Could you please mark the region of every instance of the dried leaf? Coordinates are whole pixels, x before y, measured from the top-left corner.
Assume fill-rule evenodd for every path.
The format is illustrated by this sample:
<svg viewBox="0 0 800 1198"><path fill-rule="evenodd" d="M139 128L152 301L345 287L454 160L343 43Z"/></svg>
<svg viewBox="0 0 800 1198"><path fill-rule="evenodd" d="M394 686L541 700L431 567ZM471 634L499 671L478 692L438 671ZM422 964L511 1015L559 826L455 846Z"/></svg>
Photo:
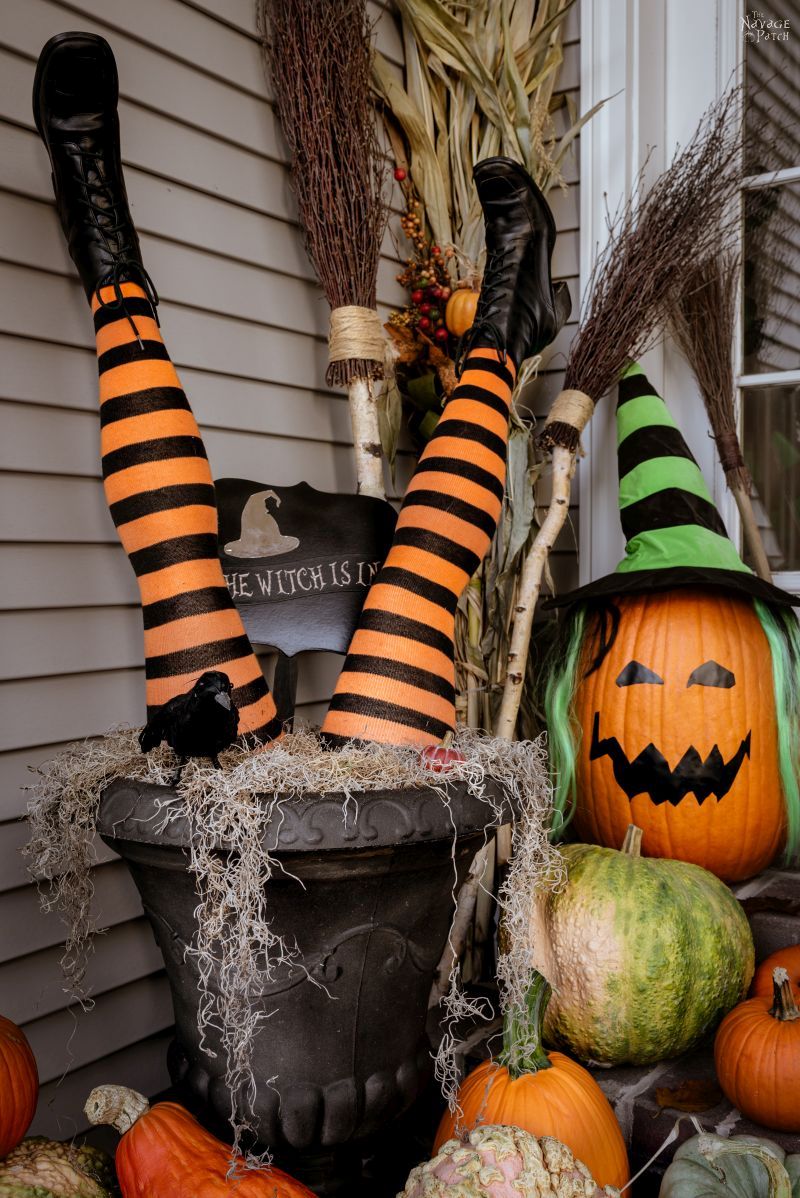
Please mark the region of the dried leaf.
<svg viewBox="0 0 800 1198"><path fill-rule="evenodd" d="M574 122L559 143L553 157L555 165L560 166L566 151L582 129L611 98L620 93L615 94L600 101Z"/></svg>
<svg viewBox="0 0 800 1198"><path fill-rule="evenodd" d="M710 1078L688 1079L674 1088L660 1087L655 1090L656 1102L660 1108L668 1108L689 1113L702 1112L716 1107L723 1100L723 1093L715 1080Z"/></svg>
<svg viewBox="0 0 800 1198"><path fill-rule="evenodd" d="M418 360L420 353L419 341L411 330L387 322L384 327L392 342L395 356L395 361L404 364L411 364Z"/></svg>
<svg viewBox="0 0 800 1198"><path fill-rule="evenodd" d="M531 436L529 427L511 429L508 446L507 489L511 518L508 532L507 565L513 560L526 543L530 532L534 511L534 492L530 477L529 463Z"/></svg>
<svg viewBox="0 0 800 1198"><path fill-rule="evenodd" d="M376 401L381 448L389 464L393 483L395 480L395 462L402 421L402 401L396 380L393 376L381 390Z"/></svg>
<svg viewBox="0 0 800 1198"><path fill-rule="evenodd" d="M502 26L504 38L504 49L503 58L504 74L513 104L514 117L513 122L521 158L525 162L529 161L532 152L531 125L528 96L525 84L519 71L514 51L510 22L510 8L511 0L502 0L501 11Z"/></svg>
<svg viewBox="0 0 800 1198"><path fill-rule="evenodd" d="M449 244L452 240L449 215L449 206L436 153L427 130L424 118L407 93L396 80L389 65L378 51L373 56L373 78L380 93L403 129L411 150L411 167L417 188L425 201L425 212L435 237L443 244Z"/></svg>

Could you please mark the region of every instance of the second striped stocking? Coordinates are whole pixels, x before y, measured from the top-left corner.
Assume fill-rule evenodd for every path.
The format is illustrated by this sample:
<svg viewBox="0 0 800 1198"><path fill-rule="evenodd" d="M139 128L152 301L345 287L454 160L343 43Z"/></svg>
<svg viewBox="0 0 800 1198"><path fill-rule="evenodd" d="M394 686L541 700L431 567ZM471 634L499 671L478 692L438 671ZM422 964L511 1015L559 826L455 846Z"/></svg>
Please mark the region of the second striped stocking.
<svg viewBox="0 0 800 1198"><path fill-rule="evenodd" d="M402 506L390 553L371 587L323 726L324 739L333 747L351 739L398 744L436 744L455 726L454 685L454 626L457 601L489 547L501 511L505 482L509 411L515 372L511 361L490 348L476 348L469 354L460 382L446 406L433 437L422 454Z"/></svg>

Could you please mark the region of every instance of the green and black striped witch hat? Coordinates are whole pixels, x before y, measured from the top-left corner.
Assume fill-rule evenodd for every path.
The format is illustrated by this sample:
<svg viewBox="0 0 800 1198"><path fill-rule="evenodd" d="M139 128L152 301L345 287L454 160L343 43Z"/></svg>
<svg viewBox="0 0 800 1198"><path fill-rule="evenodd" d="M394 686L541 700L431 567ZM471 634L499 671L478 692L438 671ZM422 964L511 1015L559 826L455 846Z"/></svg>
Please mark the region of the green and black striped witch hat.
<svg viewBox="0 0 800 1198"><path fill-rule="evenodd" d="M620 516L626 540L626 554L613 573L552 600L549 605L562 606L597 598L690 586L723 588L771 603L792 606L798 599L754 574L742 560L729 536L689 447L661 397L654 390L638 363L628 367L620 382L617 412L617 433Z"/></svg>

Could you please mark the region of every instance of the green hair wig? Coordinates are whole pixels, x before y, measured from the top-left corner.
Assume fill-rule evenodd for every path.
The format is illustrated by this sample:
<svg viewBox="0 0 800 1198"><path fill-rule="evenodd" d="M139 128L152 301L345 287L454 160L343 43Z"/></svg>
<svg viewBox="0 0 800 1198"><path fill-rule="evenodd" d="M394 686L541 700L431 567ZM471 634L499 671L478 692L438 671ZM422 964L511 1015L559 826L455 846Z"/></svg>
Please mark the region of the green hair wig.
<svg viewBox="0 0 800 1198"><path fill-rule="evenodd" d="M787 826L786 857L790 861L796 857L800 848L800 626L793 611L772 606L759 599L753 599L754 608L767 638L771 653L778 739L779 766L783 792Z"/></svg>
<svg viewBox="0 0 800 1198"><path fill-rule="evenodd" d="M586 605L576 605L567 618L568 623L558 649L558 660L553 662L548 674L544 699L544 706L548 738L551 778L553 789L553 839L558 839L572 818L576 797L576 762L582 731L574 713L574 697L580 679L579 674L587 615Z"/></svg>
<svg viewBox="0 0 800 1198"><path fill-rule="evenodd" d="M767 638L771 655L778 738L778 755L787 826L786 859L793 860L800 849L800 626L793 611L776 607L754 597L754 608ZM582 603L572 610L558 648L558 657L549 670L544 697L545 716L548 730L554 814L552 833L557 840L570 822L576 802L576 766L582 730L574 714L574 697L581 679L580 670L590 609ZM600 655L591 668L596 668L613 642L615 631L612 623L611 638L602 633Z"/></svg>

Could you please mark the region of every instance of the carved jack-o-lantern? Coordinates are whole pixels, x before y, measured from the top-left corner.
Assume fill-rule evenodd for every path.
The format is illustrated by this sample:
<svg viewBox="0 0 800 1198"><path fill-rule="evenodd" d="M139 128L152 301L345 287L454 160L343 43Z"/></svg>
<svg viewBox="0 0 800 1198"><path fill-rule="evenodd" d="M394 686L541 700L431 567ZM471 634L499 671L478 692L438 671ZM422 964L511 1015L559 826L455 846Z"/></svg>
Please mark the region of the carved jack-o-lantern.
<svg viewBox="0 0 800 1198"><path fill-rule="evenodd" d="M690 449L672 417L638 365L631 365L620 380L617 413L620 518L626 539L625 556L614 571L556 600L572 609L568 641L548 683L545 703L555 786L556 819L572 810L581 839L617 848L631 822L644 829L643 852L697 863L729 881L748 877L768 865L784 841L792 854L800 845L800 628L791 610L797 599L751 572L732 543Z"/></svg>
<svg viewBox="0 0 800 1198"><path fill-rule="evenodd" d="M694 862L729 880L750 876L768 865L782 844L785 824L770 646L750 600L719 591L683 589L622 597L614 601L621 617L612 646L597 668L587 674L598 653L598 630L588 621L574 711L583 733L578 756L575 825L581 839L611 847L621 842L631 821L644 829L643 852Z"/></svg>

